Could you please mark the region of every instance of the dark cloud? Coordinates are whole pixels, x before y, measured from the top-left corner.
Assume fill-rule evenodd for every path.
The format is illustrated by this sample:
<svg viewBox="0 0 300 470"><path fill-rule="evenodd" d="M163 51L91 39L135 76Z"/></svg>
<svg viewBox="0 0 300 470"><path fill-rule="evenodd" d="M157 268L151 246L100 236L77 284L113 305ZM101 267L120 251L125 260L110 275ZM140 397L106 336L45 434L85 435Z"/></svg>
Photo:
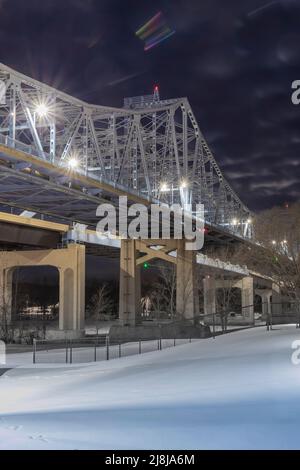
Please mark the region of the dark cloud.
<svg viewBox="0 0 300 470"><path fill-rule="evenodd" d="M0 1L0 60L10 66L84 99L106 105L120 106L124 96L150 93L154 83L159 83L162 97L188 96L202 129L224 173L245 202L254 210L298 199L300 195L300 107L291 104L291 82L300 78L300 56L299 43L300 3L295 0L273 1L253 0L155 0L148 2L133 0L16 0ZM176 34L147 53L143 52L143 45L134 32L158 11L162 11L167 22Z"/></svg>

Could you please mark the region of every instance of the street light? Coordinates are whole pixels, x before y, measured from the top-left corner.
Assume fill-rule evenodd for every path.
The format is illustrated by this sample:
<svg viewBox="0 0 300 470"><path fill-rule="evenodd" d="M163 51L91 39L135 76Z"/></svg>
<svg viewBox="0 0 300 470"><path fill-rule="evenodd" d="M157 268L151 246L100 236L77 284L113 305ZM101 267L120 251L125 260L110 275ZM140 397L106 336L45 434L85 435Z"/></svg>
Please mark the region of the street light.
<svg viewBox="0 0 300 470"><path fill-rule="evenodd" d="M161 186L161 192L165 192L169 191L169 189L167 185L167 183L162 183Z"/></svg>
<svg viewBox="0 0 300 470"><path fill-rule="evenodd" d="M76 169L78 167L79 163L79 161L74 157L73 157L68 160L68 167L72 170Z"/></svg>
<svg viewBox="0 0 300 470"><path fill-rule="evenodd" d="M188 184L186 180L182 180L180 187L180 189L184 189L187 188Z"/></svg>
<svg viewBox="0 0 300 470"><path fill-rule="evenodd" d="M46 117L49 111L49 110L48 106L44 103L39 103L36 107L36 109L35 110L37 115L41 118Z"/></svg>

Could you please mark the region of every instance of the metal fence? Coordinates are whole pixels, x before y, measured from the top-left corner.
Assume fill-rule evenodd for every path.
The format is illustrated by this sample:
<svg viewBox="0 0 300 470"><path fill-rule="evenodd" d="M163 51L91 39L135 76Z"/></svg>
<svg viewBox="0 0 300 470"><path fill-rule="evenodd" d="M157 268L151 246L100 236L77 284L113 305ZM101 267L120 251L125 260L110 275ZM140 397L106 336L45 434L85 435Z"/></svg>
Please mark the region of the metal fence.
<svg viewBox="0 0 300 470"><path fill-rule="evenodd" d="M190 343L194 340L190 338L181 339L177 338L170 339L164 338L124 342L115 342L111 341L108 335L92 338L72 339L63 341L59 340L33 340L33 363L63 363L67 364L80 363L85 363L103 361L155 351L160 351L164 349L177 346L181 344Z"/></svg>
<svg viewBox="0 0 300 470"><path fill-rule="evenodd" d="M295 324L296 328L300 328L300 305L296 302L272 302L271 304L263 303L261 305L262 312L257 312L256 309L257 305L252 304L242 307L239 312L232 312L231 309L227 309L211 313L212 314L200 314L197 318L197 322L210 326L213 338L214 336L220 333L226 333L231 331L234 329L249 328L257 326L265 326L268 331L272 329L273 325L280 324ZM253 316L249 314L249 308L254 310Z"/></svg>

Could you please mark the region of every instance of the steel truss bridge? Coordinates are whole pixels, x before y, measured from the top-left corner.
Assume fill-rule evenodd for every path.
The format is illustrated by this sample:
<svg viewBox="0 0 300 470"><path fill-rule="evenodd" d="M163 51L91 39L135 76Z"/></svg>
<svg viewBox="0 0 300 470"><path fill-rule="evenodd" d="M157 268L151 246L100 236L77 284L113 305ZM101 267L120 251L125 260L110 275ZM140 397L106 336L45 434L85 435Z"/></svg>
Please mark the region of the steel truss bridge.
<svg viewBox="0 0 300 470"><path fill-rule="evenodd" d="M124 108L113 108L89 104L21 74L0 63L0 88L5 91L0 108L0 209L11 208L17 216L25 210L52 218L59 218L92 226L97 223L96 208L101 202L116 201L118 196L127 195L130 201L150 204L151 202L204 204L206 223L211 229L243 238L251 238L251 214L224 177L199 127L187 98L162 100L156 95L125 100Z"/></svg>

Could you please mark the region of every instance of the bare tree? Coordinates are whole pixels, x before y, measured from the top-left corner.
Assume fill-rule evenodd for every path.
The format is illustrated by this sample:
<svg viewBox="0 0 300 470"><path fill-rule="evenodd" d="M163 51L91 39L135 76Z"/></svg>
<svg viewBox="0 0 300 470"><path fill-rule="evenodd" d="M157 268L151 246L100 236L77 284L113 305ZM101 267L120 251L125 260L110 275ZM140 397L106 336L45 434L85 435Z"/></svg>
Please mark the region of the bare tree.
<svg viewBox="0 0 300 470"><path fill-rule="evenodd" d="M6 343L10 343L13 341L14 333L12 328L11 319L11 307L10 302L3 298L1 303L0 310L0 339L4 341Z"/></svg>
<svg viewBox="0 0 300 470"><path fill-rule="evenodd" d="M106 283L104 283L98 288L96 292L93 296L89 305L91 314L91 318L95 319L98 322L102 320L106 320L112 317L112 312L114 304L112 297L111 287Z"/></svg>
<svg viewBox="0 0 300 470"><path fill-rule="evenodd" d="M176 316L176 271L174 265L157 264L158 272L158 278L153 284L152 282L147 291L146 295L150 300L151 304L151 308L154 313L156 317L161 315L162 312L165 312L169 318L174 319Z"/></svg>
<svg viewBox="0 0 300 470"><path fill-rule="evenodd" d="M300 308L300 203L296 203L286 208L276 207L270 210L264 211L257 216L254 222L255 244L249 244L243 251L243 258L248 267L253 270L270 276L275 284L286 294L294 305L297 313L299 324Z"/></svg>
<svg viewBox="0 0 300 470"><path fill-rule="evenodd" d="M227 331L228 323L228 319L233 309L235 311L238 304L238 296L240 295L238 290L235 286L236 280L225 275L218 275L218 286L216 290L216 307L217 313L220 317L222 329L223 331Z"/></svg>

